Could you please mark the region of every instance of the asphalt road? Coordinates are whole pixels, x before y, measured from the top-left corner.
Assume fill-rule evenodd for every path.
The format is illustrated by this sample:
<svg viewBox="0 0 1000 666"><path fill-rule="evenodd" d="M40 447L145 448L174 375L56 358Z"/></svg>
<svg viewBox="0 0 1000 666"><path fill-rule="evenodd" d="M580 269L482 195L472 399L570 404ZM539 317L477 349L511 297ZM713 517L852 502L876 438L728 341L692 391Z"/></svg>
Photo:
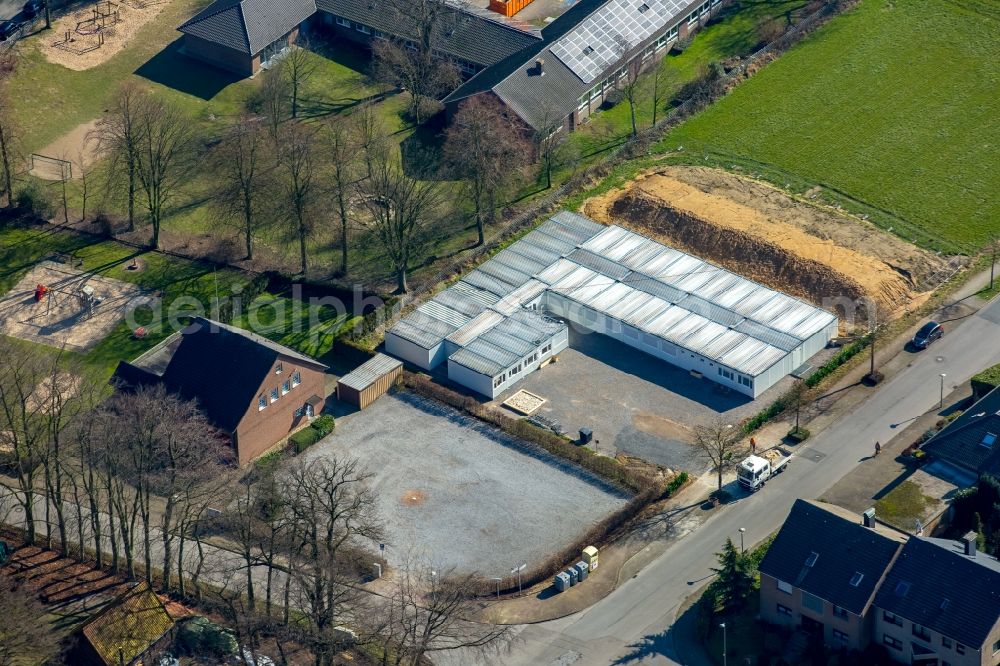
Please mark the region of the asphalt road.
<svg viewBox="0 0 1000 666"><path fill-rule="evenodd" d="M612 664L680 664L669 631L682 601L710 577L714 556L728 535L736 539L740 527L746 528L747 547L778 529L796 498L816 498L871 454L874 441L888 442L897 431L891 424L905 422L934 408L939 400L940 372L948 373L947 386L961 384L984 367L1000 362L1000 298L976 314L951 326L950 332L928 350L914 356L912 363L883 385L847 417L826 429L793 460L788 470L763 490L717 513L699 529L681 540L650 565L590 609L559 620L520 628L520 639L513 654L503 662L509 666L592 666Z"/></svg>

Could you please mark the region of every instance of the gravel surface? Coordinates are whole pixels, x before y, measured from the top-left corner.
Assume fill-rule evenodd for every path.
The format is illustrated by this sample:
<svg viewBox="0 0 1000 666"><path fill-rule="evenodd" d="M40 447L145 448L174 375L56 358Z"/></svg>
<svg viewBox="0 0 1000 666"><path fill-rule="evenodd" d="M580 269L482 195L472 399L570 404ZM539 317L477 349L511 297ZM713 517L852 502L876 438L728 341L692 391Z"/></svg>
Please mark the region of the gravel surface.
<svg viewBox="0 0 1000 666"><path fill-rule="evenodd" d="M406 392L397 392L384 396L366 410L338 419L336 433L310 448L308 457L351 454L375 474L372 484L388 534L387 559L397 566L409 553L436 567L480 572L485 576L507 575L511 567L525 561L530 567L626 502L627 496L587 473L459 413Z"/></svg>

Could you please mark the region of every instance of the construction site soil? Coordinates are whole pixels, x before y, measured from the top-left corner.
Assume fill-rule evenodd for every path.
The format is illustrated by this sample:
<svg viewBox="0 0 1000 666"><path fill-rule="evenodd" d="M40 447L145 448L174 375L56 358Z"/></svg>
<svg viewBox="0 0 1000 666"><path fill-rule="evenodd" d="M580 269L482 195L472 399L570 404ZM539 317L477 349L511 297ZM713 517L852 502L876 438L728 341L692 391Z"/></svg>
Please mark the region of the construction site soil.
<svg viewBox="0 0 1000 666"><path fill-rule="evenodd" d="M900 313L924 300L947 264L945 259L916 247L859 219L795 198L767 184L724 171L702 167L670 167L646 172L622 187L585 201L583 211L595 220L618 224L710 261L763 284L828 308L843 307L844 300L873 299L883 312Z"/></svg>

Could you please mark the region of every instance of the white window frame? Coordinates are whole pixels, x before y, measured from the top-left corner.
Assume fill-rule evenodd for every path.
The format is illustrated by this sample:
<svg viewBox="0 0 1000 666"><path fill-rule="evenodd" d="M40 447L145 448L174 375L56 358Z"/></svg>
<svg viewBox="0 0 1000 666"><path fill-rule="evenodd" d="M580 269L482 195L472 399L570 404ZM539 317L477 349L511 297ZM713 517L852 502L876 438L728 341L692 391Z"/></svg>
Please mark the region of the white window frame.
<svg viewBox="0 0 1000 666"><path fill-rule="evenodd" d="M348 28L352 27L351 21L345 18L337 16L339 17L335 17L335 21L337 25Z"/></svg>
<svg viewBox="0 0 1000 666"><path fill-rule="evenodd" d="M301 384L301 375L299 371L294 371L291 376L291 387L294 388Z"/></svg>
<svg viewBox="0 0 1000 666"><path fill-rule="evenodd" d="M258 411L263 411L267 406L267 398L265 395L261 395L258 399Z"/></svg>
<svg viewBox="0 0 1000 666"><path fill-rule="evenodd" d="M280 362L278 362L275 367L275 371L274 369L275 374L281 374L283 371L283 364Z"/></svg>
<svg viewBox="0 0 1000 666"><path fill-rule="evenodd" d="M272 388L269 395L271 404L276 403L279 398L279 393L277 388Z"/></svg>
<svg viewBox="0 0 1000 666"><path fill-rule="evenodd" d="M285 380L281 385L280 389L281 391L281 395L286 395L290 392L291 388L290 384L290 380Z"/></svg>
<svg viewBox="0 0 1000 666"><path fill-rule="evenodd" d="M368 26L361 24L355 24L356 31L360 32L367 35L371 35L371 31Z"/></svg>
<svg viewBox="0 0 1000 666"><path fill-rule="evenodd" d="M791 595L793 591L793 587L791 584L777 578L777 589L783 593Z"/></svg>

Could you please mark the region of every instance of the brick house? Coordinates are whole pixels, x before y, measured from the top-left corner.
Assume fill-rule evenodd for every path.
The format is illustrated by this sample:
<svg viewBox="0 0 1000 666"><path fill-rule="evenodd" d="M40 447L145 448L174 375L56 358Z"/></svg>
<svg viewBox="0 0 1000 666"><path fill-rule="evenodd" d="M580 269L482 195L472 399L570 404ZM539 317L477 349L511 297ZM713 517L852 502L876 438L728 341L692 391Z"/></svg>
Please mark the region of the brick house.
<svg viewBox="0 0 1000 666"><path fill-rule="evenodd" d="M870 521L867 527L860 517L832 505L798 499L761 563L761 618L768 622L821 635L827 645L850 650L860 650L869 643L873 629L871 606L880 582L903 545L901 536Z"/></svg>
<svg viewBox="0 0 1000 666"><path fill-rule="evenodd" d="M301 24L317 11L314 0L267 0L260 2L249 0L217 0L177 28L183 34L182 53L242 76L253 76L274 57L297 41Z"/></svg>
<svg viewBox="0 0 1000 666"><path fill-rule="evenodd" d="M875 641L885 646L895 660L925 666L994 666L1000 662L1000 561L976 550L975 534L961 541L916 537L909 539L891 568L875 599L876 613Z"/></svg>
<svg viewBox="0 0 1000 666"><path fill-rule="evenodd" d="M289 348L245 330L199 317L187 328L172 335L163 342L130 363L121 361L112 380L125 388L160 381L171 391L186 399L195 400L213 425L230 437L240 464L251 461L319 414L324 403L326 366Z"/></svg>
<svg viewBox="0 0 1000 666"><path fill-rule="evenodd" d="M974 533L959 541L906 535L878 524L872 510L861 517L834 505L797 500L761 564L761 619L772 624L800 629L818 636L833 650L860 651L872 644L882 645L894 661L923 666L995 666L1000 663L1000 561L976 550Z"/></svg>

